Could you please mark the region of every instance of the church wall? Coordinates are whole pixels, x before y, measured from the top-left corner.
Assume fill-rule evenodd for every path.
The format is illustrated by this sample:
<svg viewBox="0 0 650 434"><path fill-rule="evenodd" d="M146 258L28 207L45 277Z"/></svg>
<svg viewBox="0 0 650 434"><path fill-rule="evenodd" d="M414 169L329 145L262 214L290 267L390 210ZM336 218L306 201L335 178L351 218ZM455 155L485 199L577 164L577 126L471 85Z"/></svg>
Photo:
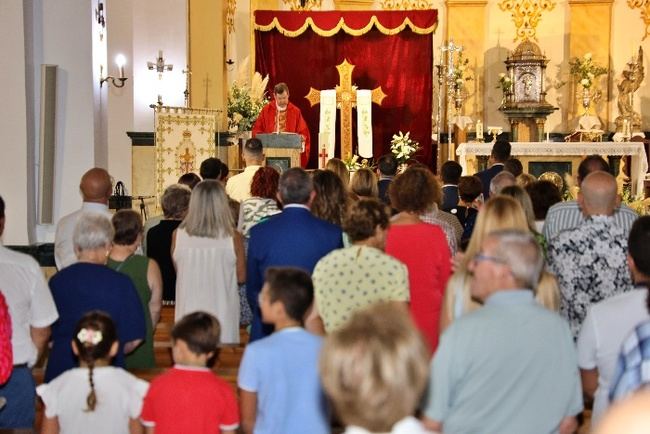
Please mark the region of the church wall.
<svg viewBox="0 0 650 434"><path fill-rule="evenodd" d="M203 0L189 0L189 20L190 24L189 39L189 56L191 63L192 74L191 81L191 106L195 108L225 109L226 89L224 48L225 28L224 24L225 18L225 5L223 1ZM225 115L223 115L220 127L224 125Z"/></svg>
<svg viewBox="0 0 650 434"><path fill-rule="evenodd" d="M133 16L127 26L132 26L133 38L132 48L133 52L133 81L128 85L133 87L133 130L138 131L153 131L153 112L148 105L156 103L158 93L162 96L164 105L180 106L184 105L185 76L182 71L187 67L187 2L175 0L140 0L136 1L118 0L132 4ZM164 72L162 80L158 80L158 73L147 69L147 61L155 62L161 49L166 64L173 64L173 70Z"/></svg>
<svg viewBox="0 0 650 434"><path fill-rule="evenodd" d="M131 141L125 132L133 131L134 119L134 84L133 75L134 67L133 44L133 2L129 0L108 0L106 4L107 62L110 70L115 72L115 59L118 54L124 55L127 61L124 67L126 77L130 77L123 88L117 88L111 85L107 87L106 128L108 145L107 150L107 169L116 181L122 181L129 192L132 192Z"/></svg>
<svg viewBox="0 0 650 434"><path fill-rule="evenodd" d="M93 10L91 2L81 4L75 0L51 1L35 0L33 4L32 27L41 29L33 40L33 69L35 94L40 91L40 64L58 64L56 110L56 154L55 159L54 216L55 220L79 207L81 200L78 190L80 175L89 168L105 160L106 144L99 106L102 97L99 88L99 60L103 54L96 46L93 58L92 16ZM55 225L37 225L36 241L45 242L53 240ZM40 121L40 99L35 95L34 113L35 126ZM29 145L38 148L38 131L34 142Z"/></svg>
<svg viewBox="0 0 650 434"><path fill-rule="evenodd" d="M0 143L2 143L2 158L0 158L0 193L6 204L6 226L3 238L3 244L28 244L27 210L29 197L27 187L29 169L27 133L27 105L25 89L25 52L23 6L22 0L5 0L0 5L0 52L5 60L0 71L0 80L7 85L3 89L3 103L5 109L0 117Z"/></svg>

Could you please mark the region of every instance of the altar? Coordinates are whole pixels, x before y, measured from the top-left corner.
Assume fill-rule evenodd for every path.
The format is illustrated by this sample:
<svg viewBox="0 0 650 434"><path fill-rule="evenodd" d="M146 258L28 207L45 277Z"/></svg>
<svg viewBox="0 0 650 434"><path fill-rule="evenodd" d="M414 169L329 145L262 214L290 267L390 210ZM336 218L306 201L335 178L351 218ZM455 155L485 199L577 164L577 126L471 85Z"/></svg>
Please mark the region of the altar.
<svg viewBox="0 0 650 434"><path fill-rule="evenodd" d="M630 175L632 194L643 193L645 176L648 169L648 164L643 142L512 142L511 155L519 159L524 167L524 171L530 173L531 163L570 162L571 174L575 177L579 163L586 155L621 156L631 156ZM471 142L460 144L456 152L465 175L472 174L478 172L477 156L489 156L493 145L493 143Z"/></svg>

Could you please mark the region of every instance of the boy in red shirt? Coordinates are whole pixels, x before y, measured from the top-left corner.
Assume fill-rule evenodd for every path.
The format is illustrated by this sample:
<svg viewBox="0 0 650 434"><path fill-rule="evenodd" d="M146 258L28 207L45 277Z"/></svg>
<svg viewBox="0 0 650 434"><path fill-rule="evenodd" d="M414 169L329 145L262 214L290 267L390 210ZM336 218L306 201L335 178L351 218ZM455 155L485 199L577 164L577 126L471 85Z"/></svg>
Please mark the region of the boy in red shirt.
<svg viewBox="0 0 650 434"><path fill-rule="evenodd" d="M215 375L206 365L215 353L219 341L220 327L217 318L204 312L194 312L183 317L174 327L172 331L174 367L152 381L144 402L140 421L147 427L147 434L185 433L204 434L234 434L239 426L239 412L235 394L230 385Z"/></svg>

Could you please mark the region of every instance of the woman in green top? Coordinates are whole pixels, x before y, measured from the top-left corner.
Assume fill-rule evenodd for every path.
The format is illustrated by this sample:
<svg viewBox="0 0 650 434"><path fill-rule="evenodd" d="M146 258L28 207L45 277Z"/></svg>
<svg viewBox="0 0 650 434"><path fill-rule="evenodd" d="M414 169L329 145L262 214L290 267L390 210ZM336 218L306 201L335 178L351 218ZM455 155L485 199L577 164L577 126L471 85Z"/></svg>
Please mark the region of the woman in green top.
<svg viewBox="0 0 650 434"><path fill-rule="evenodd" d="M156 367L153 346L153 332L160 316L162 295L162 280L160 270L156 262L144 256L135 253L142 241L143 233L143 225L141 215L133 210L119 210L113 217L112 221L115 231L112 248L108 260L107 266L129 276L137 290L141 302L146 324L146 336L144 342L134 351L126 356L126 369L144 369Z"/></svg>

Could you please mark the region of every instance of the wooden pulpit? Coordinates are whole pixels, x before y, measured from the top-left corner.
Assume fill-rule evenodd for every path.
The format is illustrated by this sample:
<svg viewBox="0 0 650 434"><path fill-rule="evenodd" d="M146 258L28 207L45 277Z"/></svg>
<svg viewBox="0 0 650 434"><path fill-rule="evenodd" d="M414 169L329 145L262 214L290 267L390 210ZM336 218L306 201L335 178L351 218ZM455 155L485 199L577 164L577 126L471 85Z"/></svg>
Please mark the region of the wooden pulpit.
<svg viewBox="0 0 650 434"><path fill-rule="evenodd" d="M300 167L300 156L302 148L301 135L293 133L271 133L269 134L257 134L256 137L262 142L267 166L275 166L282 171L292 167Z"/></svg>

